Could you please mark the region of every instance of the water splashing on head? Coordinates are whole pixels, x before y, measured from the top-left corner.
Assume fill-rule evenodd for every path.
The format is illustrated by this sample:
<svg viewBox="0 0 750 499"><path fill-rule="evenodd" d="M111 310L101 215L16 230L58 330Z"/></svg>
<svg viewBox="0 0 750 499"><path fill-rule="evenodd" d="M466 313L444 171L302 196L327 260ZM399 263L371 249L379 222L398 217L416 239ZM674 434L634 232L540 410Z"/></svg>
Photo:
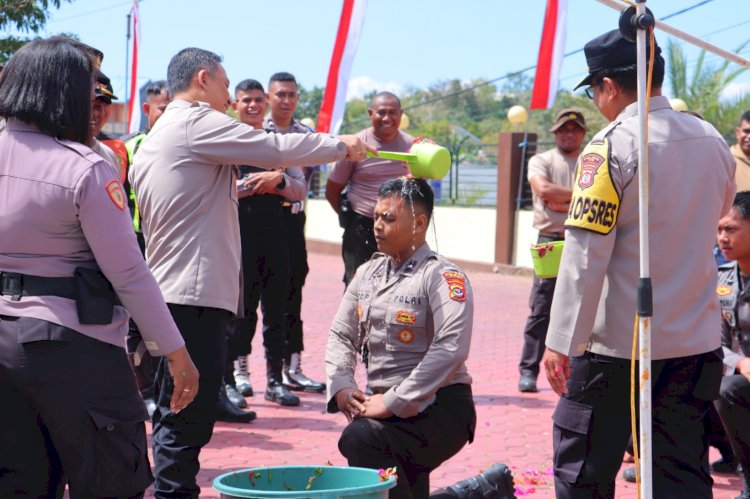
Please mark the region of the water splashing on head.
<svg viewBox="0 0 750 499"><path fill-rule="evenodd" d="M401 266L425 242L427 229L432 213L434 201L434 195L427 181L423 179L408 177L401 177L387 181L382 185L379 191L375 212L375 219L374 230L379 250L389 255L394 265Z"/></svg>

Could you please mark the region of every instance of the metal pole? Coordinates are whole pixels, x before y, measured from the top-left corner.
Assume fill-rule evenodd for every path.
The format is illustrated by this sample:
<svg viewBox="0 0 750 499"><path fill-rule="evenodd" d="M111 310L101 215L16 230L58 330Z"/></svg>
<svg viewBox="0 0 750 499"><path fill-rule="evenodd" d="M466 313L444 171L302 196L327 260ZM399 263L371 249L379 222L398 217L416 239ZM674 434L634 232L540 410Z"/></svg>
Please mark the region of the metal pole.
<svg viewBox="0 0 750 499"><path fill-rule="evenodd" d="M131 16L133 11L131 6L131 9L126 17L127 21L126 32L126 39L125 72L125 80L124 101L126 106L126 110L129 103L128 91L129 87L128 82L129 84L129 41L131 37ZM127 112L126 115L126 129L124 132L126 135L129 131L127 129Z"/></svg>
<svg viewBox="0 0 750 499"><path fill-rule="evenodd" d="M651 300L649 240L649 175L648 130L647 47L647 31L639 27L636 34L637 62L637 99L639 134L638 163L639 195L640 277L638 291L638 316L640 415L639 429L640 455L639 467L640 475L640 497L646 499L652 498L652 410L651 373ZM636 18L646 14L646 0L638 0L636 7Z"/></svg>
<svg viewBox="0 0 750 499"><path fill-rule="evenodd" d="M750 68L750 60L744 58L734 53L725 50L675 28L660 21L656 21L655 27L674 36L724 58L744 67ZM613 8L621 12L628 7L615 0L596 0L598 2Z"/></svg>
<svg viewBox="0 0 750 499"><path fill-rule="evenodd" d="M524 176L526 159L528 143L528 136L530 116L527 116L525 124L524 136L522 144L521 143L522 148L521 163L519 171L520 171L517 195L516 202L516 215L517 217L520 210L522 198L523 190Z"/></svg>

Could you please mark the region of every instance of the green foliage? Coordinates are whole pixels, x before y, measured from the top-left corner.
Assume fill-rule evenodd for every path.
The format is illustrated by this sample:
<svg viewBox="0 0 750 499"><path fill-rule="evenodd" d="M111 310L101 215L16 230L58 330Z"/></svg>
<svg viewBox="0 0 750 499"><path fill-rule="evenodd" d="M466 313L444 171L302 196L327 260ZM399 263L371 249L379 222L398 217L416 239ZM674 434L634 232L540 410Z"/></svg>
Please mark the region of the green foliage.
<svg viewBox="0 0 750 499"><path fill-rule="evenodd" d="M317 118L323 99L323 89L316 86L309 90L300 85L298 89L299 93L299 99L295 115L297 119L312 118L317 124Z"/></svg>
<svg viewBox="0 0 750 499"><path fill-rule="evenodd" d="M30 33L36 33L44 27L49 15L48 9L52 7L59 8L62 0L0 0L0 30L14 29ZM0 37L0 63L6 62L11 55L23 45L35 38L23 38L12 36Z"/></svg>
<svg viewBox="0 0 750 499"><path fill-rule="evenodd" d="M734 129L740 116L745 110L750 109L750 95L745 95L735 99L721 101L719 97L724 89L735 79L748 69L732 67L730 61L724 60L721 64L715 65L706 64L706 50L701 51L692 74L689 79L686 57L681 47L670 40L667 47L668 68L671 84L671 92L673 97L683 99L690 110L699 113L716 127L723 136L729 140L734 140ZM734 52L738 53L748 45L750 39L739 46Z"/></svg>

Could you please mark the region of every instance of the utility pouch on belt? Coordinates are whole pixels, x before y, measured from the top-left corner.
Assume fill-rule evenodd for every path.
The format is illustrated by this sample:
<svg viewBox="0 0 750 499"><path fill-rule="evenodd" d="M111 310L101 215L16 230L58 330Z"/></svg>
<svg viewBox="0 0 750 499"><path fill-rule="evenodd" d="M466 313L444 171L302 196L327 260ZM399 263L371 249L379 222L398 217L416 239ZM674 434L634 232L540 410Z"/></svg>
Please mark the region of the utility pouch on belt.
<svg viewBox="0 0 750 499"><path fill-rule="evenodd" d="M339 223L340 227L346 229L347 226L351 217L351 208L350 203L346 197L346 193L341 193L341 199L340 210L338 215Z"/></svg>
<svg viewBox="0 0 750 499"><path fill-rule="evenodd" d="M113 317L113 306L120 303L110 283L100 270L79 267L74 270L76 286L76 294L75 299L78 317L81 324L111 324Z"/></svg>

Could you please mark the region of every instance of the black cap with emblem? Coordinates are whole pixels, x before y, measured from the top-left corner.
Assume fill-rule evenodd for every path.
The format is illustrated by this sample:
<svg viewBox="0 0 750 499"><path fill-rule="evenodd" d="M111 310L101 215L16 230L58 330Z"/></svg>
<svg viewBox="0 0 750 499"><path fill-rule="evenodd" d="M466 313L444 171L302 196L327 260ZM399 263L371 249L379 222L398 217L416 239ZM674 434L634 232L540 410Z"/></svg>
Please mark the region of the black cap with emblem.
<svg viewBox="0 0 750 499"><path fill-rule="evenodd" d="M584 47L584 51L588 67L589 74L577 84L574 90L584 86L590 85L594 74L605 69L621 67L636 64L637 58L636 43L631 42L624 38L620 30L612 30L597 37L588 42ZM661 56L661 50L657 44L655 51L656 54L663 64L663 59ZM650 46L646 53L649 54Z"/></svg>

